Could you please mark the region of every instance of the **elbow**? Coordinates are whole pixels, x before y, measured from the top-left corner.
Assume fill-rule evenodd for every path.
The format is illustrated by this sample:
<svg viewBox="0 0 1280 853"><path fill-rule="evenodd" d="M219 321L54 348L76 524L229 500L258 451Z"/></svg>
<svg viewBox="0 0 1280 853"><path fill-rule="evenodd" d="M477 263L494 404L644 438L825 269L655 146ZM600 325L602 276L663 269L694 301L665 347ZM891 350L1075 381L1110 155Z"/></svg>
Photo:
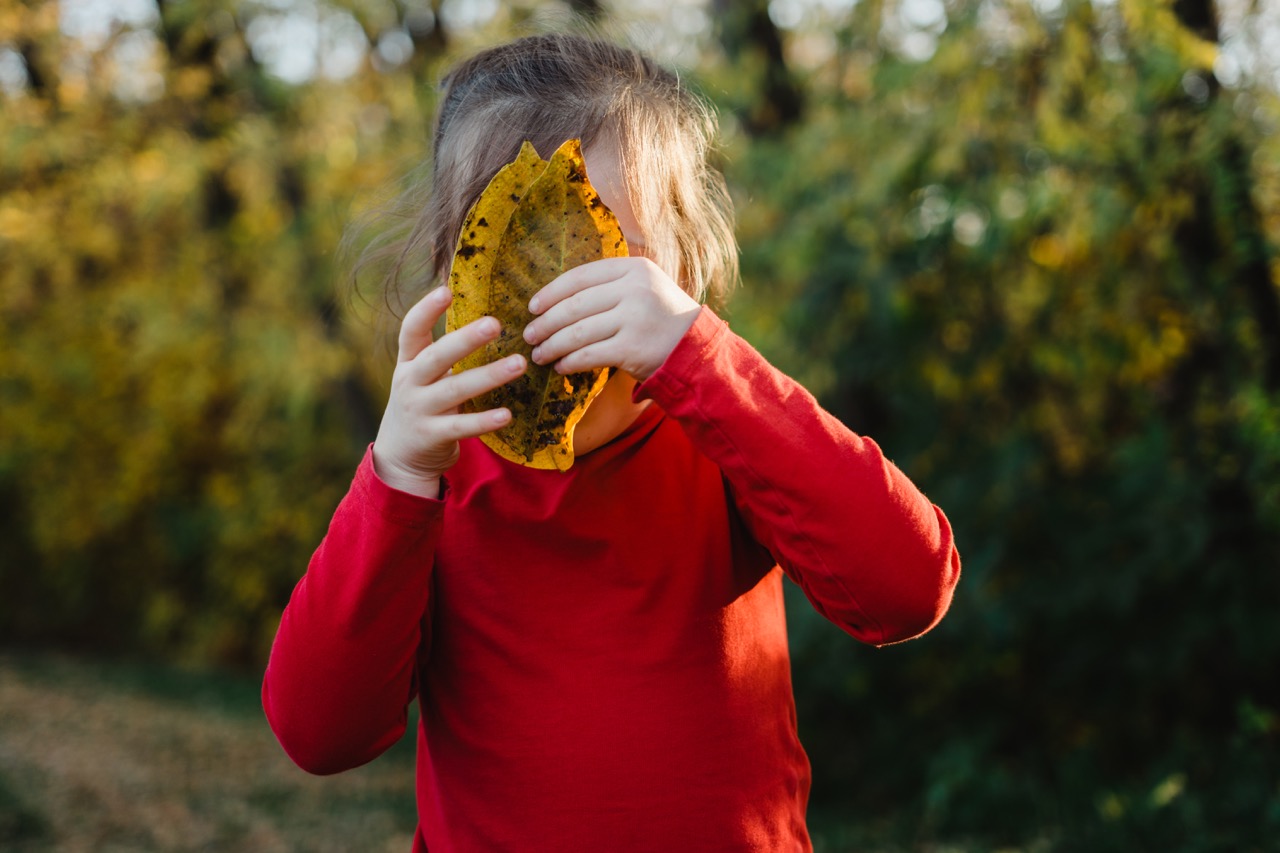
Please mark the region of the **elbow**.
<svg viewBox="0 0 1280 853"><path fill-rule="evenodd" d="M316 755L285 751L299 768L312 775L319 776L325 776L334 775L359 766L365 762L350 763L342 760L336 756Z"/></svg>
<svg viewBox="0 0 1280 853"><path fill-rule="evenodd" d="M405 719L378 738L359 738L357 727L333 725L318 708L291 707L271 695L269 682L264 682L262 697L264 711L268 724L285 754L302 770L312 775L325 776L337 774L365 764L377 757L403 734L406 723Z"/></svg>
<svg viewBox="0 0 1280 853"><path fill-rule="evenodd" d="M903 589L899 598L889 607L880 622L880 636L872 643L880 647L916 638L928 632L940 622L949 609L960 573L960 556L948 537L941 555L931 555L928 560L922 560L910 574L914 581Z"/></svg>
<svg viewBox="0 0 1280 853"><path fill-rule="evenodd" d="M879 647L898 643L917 638L928 632L939 623L949 608L951 597L948 592L931 598L921 597L917 600L898 607L892 618L881 622L879 636L871 643Z"/></svg>
<svg viewBox="0 0 1280 853"><path fill-rule="evenodd" d="M300 769L317 776L332 775L359 765L348 760L343 750L336 749L332 738L325 737L315 724L314 720L280 707L279 703L273 703L267 688L264 684L263 705L268 724L284 752Z"/></svg>
<svg viewBox="0 0 1280 853"><path fill-rule="evenodd" d="M841 584L839 595L823 595L802 577L799 582L817 611L858 641L878 647L894 644L919 637L937 625L949 609L960 572L960 556L948 538L944 549L913 560L894 560L886 562L881 570L869 572L848 572L848 576L861 576L865 582L857 587Z"/></svg>
<svg viewBox="0 0 1280 853"><path fill-rule="evenodd" d="M362 762L353 763L345 760L343 756L320 749L313 749L311 745L283 738L277 733L277 738L284 751L297 767L310 774L318 776L334 775L356 767Z"/></svg>
<svg viewBox="0 0 1280 853"><path fill-rule="evenodd" d="M362 760L352 760L350 756L327 745L315 738L300 737L295 733L276 728L273 724L272 728L283 750L296 766L311 775L324 776L338 774L367 762Z"/></svg>

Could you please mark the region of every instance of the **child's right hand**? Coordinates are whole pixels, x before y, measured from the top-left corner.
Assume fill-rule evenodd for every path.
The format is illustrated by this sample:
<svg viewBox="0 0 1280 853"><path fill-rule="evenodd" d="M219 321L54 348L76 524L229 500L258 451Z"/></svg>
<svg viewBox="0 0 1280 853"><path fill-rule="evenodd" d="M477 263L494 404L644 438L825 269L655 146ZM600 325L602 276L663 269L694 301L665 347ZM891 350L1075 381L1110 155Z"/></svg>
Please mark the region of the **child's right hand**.
<svg viewBox="0 0 1280 853"><path fill-rule="evenodd" d="M506 408L463 414L458 412L461 403L505 384L524 373L526 366L523 356L515 355L453 375L452 365L499 336L500 324L494 317L484 317L433 341L432 329L452 300L448 287L439 287L424 296L404 317L399 335L398 360L392 380L389 400L373 447L373 462L377 476L393 488L434 499L440 495L440 476L459 459L458 440L498 430L512 418Z"/></svg>

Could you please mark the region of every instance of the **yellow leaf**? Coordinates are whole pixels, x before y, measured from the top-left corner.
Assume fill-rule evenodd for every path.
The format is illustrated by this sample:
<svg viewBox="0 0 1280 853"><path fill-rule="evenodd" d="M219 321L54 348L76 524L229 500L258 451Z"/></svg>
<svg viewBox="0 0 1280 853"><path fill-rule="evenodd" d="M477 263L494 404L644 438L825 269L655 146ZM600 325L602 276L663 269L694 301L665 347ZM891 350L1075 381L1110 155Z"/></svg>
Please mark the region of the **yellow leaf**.
<svg viewBox="0 0 1280 853"><path fill-rule="evenodd" d="M450 276L454 302L445 323L448 332L484 315L495 316L504 328L494 343L455 365L455 373L519 352L528 360L532 349L523 339L523 330L533 318L527 307L530 297L563 272L594 260L628 255L627 245L616 220L588 180L579 140L563 143L548 162L542 161L527 141L516 159L498 172L468 214L459 237ZM514 419L501 430L481 436L483 441L503 458L534 468L567 470L573 463L573 435L576 425L607 380L607 371L598 370L561 376L551 367L530 363L524 376L469 402L463 409L477 412L506 405Z"/></svg>
<svg viewBox="0 0 1280 853"><path fill-rule="evenodd" d="M501 168L474 204L463 223L450 273L450 285L453 295L446 321L448 331L464 326L491 311L490 274L504 233L517 204L537 177L546 169L548 163L540 158L531 143L525 142L515 160ZM458 370L486 363L483 350L460 362Z"/></svg>

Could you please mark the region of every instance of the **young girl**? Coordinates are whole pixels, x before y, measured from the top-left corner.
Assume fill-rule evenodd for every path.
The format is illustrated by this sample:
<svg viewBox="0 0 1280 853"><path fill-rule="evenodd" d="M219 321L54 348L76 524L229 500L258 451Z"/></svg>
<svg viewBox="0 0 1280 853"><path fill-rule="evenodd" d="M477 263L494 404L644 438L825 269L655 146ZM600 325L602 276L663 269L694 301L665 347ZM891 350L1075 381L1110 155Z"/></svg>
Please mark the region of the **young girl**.
<svg viewBox="0 0 1280 853"><path fill-rule="evenodd" d="M493 48L460 65L445 80L434 145L433 195L401 257L424 245L433 259L430 284L444 281L464 214L494 173L529 139L544 157L569 137L582 139L590 179L618 218L633 256L586 263L549 283L529 303L535 318L523 331L537 362L564 371L619 367L576 430L574 465L566 473L522 467L500 458L475 437L506 424L508 411L459 414L459 404L511 380L527 367L518 355L453 375L450 366L498 335L498 321L485 317L435 340L431 330L451 300L446 286L429 290L404 317L391 393L379 431L283 616L264 680L263 701L271 726L290 757L311 773L334 773L369 762L403 735L408 703L419 700L416 851L786 851L811 849L805 822L810 767L797 737L783 612L782 572L793 578L819 612L861 641L880 646L927 631L946 611L960 568L948 521L869 440L849 431L699 303L719 301L737 272L724 180L706 163L715 122L675 76L632 51L578 37L544 35Z"/></svg>

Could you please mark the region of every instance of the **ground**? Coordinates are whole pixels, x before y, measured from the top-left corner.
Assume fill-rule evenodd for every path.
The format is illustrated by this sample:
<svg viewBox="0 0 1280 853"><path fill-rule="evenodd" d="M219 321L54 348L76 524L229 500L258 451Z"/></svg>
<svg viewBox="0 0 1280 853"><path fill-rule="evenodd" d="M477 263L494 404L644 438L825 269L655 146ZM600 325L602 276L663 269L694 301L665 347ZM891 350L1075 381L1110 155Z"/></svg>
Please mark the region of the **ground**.
<svg viewBox="0 0 1280 853"><path fill-rule="evenodd" d="M0 848L15 853L54 850L70 853L117 851L389 851L408 853L414 827L412 735L370 765L332 777L313 777L295 767L279 748L261 713L255 679L137 665L87 663L63 656L0 652Z"/></svg>

